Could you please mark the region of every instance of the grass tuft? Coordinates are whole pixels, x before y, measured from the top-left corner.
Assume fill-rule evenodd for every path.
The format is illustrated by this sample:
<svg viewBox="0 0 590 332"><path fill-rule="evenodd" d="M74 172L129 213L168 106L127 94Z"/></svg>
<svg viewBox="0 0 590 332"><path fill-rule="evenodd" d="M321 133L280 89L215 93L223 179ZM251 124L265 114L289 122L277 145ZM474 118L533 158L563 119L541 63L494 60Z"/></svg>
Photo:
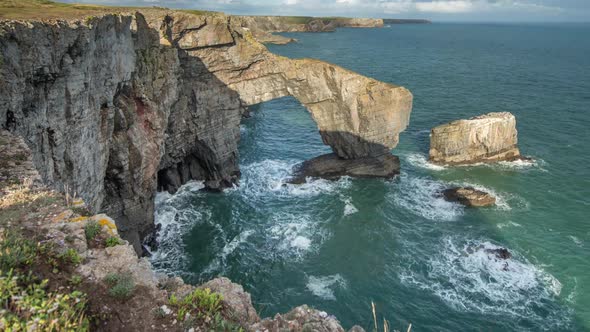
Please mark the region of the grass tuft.
<svg viewBox="0 0 590 332"><path fill-rule="evenodd" d="M211 292L208 288L204 289L198 288L181 299L179 299L173 294L169 299L169 303L172 307L176 308L179 319L184 320L187 315L195 316L198 319L204 319L209 320L213 319L216 315L221 313L222 307L222 302L223 298L221 294Z"/></svg>
<svg viewBox="0 0 590 332"><path fill-rule="evenodd" d="M131 275L126 273L111 273L106 276L104 280L106 284L110 287L109 291L109 295L117 299L122 300L126 300L132 297L133 293L135 289L135 283Z"/></svg>
<svg viewBox="0 0 590 332"><path fill-rule="evenodd" d="M105 240L105 246L108 247L113 247L122 244L118 237L112 236Z"/></svg>
<svg viewBox="0 0 590 332"><path fill-rule="evenodd" d="M86 238L89 241L93 240L97 237L101 230L101 226L95 221L90 221L85 225L84 229Z"/></svg>

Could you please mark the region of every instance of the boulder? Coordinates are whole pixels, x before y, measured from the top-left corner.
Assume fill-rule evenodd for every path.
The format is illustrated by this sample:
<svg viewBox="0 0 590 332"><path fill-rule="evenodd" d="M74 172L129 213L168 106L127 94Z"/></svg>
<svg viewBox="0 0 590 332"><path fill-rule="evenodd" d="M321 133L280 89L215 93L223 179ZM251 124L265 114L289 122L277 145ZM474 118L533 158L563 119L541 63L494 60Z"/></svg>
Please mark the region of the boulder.
<svg viewBox="0 0 590 332"><path fill-rule="evenodd" d="M445 199L452 202L458 202L466 206L479 207L491 206L495 204L496 198L488 193L476 189L472 187L457 187L453 188L447 189L442 192Z"/></svg>
<svg viewBox="0 0 590 332"><path fill-rule="evenodd" d="M310 308L306 305L302 305L283 315L277 314L272 318L267 318L249 328L254 331L286 331L301 332L306 331L329 332L342 332L346 331L342 327L339 322L334 316L330 315L325 312ZM364 331L358 329L355 331Z"/></svg>
<svg viewBox="0 0 590 332"><path fill-rule="evenodd" d="M493 254L496 258L504 260L510 259L512 256L512 254L505 248L498 248L496 249L486 249L485 252L489 254Z"/></svg>
<svg viewBox="0 0 590 332"><path fill-rule="evenodd" d="M510 161L522 159L517 144L516 118L511 113L505 112L484 114L467 120L458 120L433 128L430 135L430 146L429 157L431 163L453 165L470 164L484 162Z"/></svg>
<svg viewBox="0 0 590 332"><path fill-rule="evenodd" d="M261 320L252 304L250 294L245 292L242 286L231 282L229 279L222 277L211 280L198 288L209 289L213 292L221 294L223 297L223 303L225 308L230 311L230 313L234 320L245 326L256 323Z"/></svg>
<svg viewBox="0 0 590 332"><path fill-rule="evenodd" d="M289 182L295 184L305 183L307 177L335 180L342 176L361 177L370 177L391 178L398 174L400 169L399 157L389 154L385 154L375 157L368 157L356 159L342 159L333 153L323 155L304 162L297 166L293 176Z"/></svg>

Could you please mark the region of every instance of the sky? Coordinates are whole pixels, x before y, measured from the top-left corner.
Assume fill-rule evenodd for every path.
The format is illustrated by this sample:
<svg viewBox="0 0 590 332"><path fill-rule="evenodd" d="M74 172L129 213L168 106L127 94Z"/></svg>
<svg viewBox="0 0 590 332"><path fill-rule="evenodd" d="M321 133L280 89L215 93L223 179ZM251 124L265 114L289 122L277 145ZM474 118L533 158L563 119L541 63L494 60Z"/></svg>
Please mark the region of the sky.
<svg viewBox="0 0 590 332"><path fill-rule="evenodd" d="M68 2L121 5L159 6L173 8L183 8L222 11L229 14L261 15L339 16L354 17L395 18L424 18L437 21L522 22L590 22L590 0L60 0Z"/></svg>

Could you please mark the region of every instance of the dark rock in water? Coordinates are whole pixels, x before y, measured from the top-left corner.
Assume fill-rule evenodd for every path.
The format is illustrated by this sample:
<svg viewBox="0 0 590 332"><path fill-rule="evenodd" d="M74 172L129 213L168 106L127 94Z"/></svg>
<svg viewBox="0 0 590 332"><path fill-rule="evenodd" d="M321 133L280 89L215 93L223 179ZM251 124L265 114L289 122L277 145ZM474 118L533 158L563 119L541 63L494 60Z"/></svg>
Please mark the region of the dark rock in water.
<svg viewBox="0 0 590 332"><path fill-rule="evenodd" d="M367 178L391 178L399 174L400 166L398 157L391 154L386 154L375 157L369 157L354 159L342 159L333 153L320 156L304 162L297 167L293 176L289 182L295 184L305 183L307 177L320 178L334 180L344 176Z"/></svg>
<svg viewBox="0 0 590 332"><path fill-rule="evenodd" d="M485 252L490 254L494 254L497 258L505 260L509 259L513 256L512 255L506 248L499 248L497 249L486 249Z"/></svg>
<svg viewBox="0 0 590 332"><path fill-rule="evenodd" d="M458 202L466 206L480 207L491 206L496 203L496 198L488 193L481 191L471 187L455 187L443 191L442 194L447 201Z"/></svg>

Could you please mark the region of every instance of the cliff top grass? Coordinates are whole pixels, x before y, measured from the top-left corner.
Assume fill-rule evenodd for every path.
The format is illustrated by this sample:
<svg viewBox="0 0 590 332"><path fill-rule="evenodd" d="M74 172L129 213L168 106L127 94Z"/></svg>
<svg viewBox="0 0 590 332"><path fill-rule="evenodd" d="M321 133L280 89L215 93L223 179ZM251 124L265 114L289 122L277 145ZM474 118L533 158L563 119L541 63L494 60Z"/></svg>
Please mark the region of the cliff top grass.
<svg viewBox="0 0 590 332"><path fill-rule="evenodd" d="M133 12L138 10L147 11L169 11L169 8L157 7L126 7L108 6L88 4L62 3L49 0L0 0L0 19L29 20L73 19L79 19L113 13L118 13ZM181 10L181 11L197 15L212 14L216 12L212 12L197 10Z"/></svg>

